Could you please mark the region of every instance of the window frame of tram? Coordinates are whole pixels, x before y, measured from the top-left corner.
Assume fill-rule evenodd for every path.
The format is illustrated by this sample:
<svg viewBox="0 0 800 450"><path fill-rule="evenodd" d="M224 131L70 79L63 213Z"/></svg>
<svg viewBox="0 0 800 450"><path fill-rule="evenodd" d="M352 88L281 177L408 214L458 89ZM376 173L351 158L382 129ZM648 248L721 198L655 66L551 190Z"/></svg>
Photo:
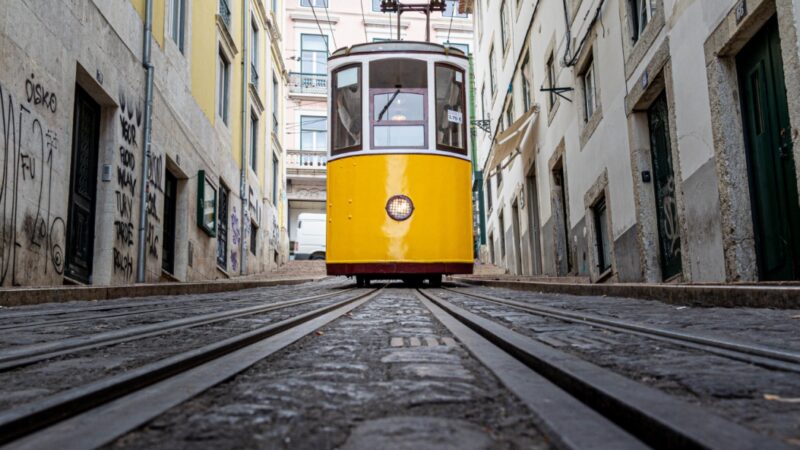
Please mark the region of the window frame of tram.
<svg viewBox="0 0 800 450"><path fill-rule="evenodd" d="M444 63L434 63L434 90L436 114L436 149L452 152L462 155L467 155L467 130L465 117L466 105L466 74L464 70L455 65ZM452 100L452 88L450 92L450 101L456 101L455 105L444 103L445 97L440 98L440 93L449 87L460 84L457 94L459 98ZM453 141L453 124L457 124L460 145L450 145L444 142L444 133L440 136L440 130L449 130L451 144ZM439 77L442 71L450 71L453 75L448 77L449 85ZM459 123L452 119L459 119ZM447 126L443 127L446 122Z"/></svg>
<svg viewBox="0 0 800 450"><path fill-rule="evenodd" d="M412 58L387 58L369 62L369 80L370 148L375 150L392 149L429 149L428 134L429 113L428 108L428 61ZM415 115L411 119L403 114L403 100L413 106L404 112ZM379 110L375 100L386 97L386 102ZM407 126L407 132L399 135L392 132ZM413 136L410 129L421 129L421 136ZM419 111L414 107L413 103L421 98ZM416 138L416 141L395 141L399 139ZM406 82L410 81L411 86L399 83L400 79ZM412 82L413 76L419 77ZM384 120L384 114L389 118ZM378 141L385 138L385 142ZM394 111L389 108L395 107Z"/></svg>
<svg viewBox="0 0 800 450"><path fill-rule="evenodd" d="M331 156L362 150L363 146L363 131L362 126L363 104L362 63L346 64L334 70L331 75L332 84L331 89L331 105L330 109L331 127L329 134L331 141ZM343 92L347 93L345 89L355 85L355 90L349 89L352 94L351 103L353 110L349 118L352 129L345 124L339 114L339 99ZM340 87L340 77L342 73L353 69L356 70L355 82ZM342 133L350 134L353 143L349 145L340 145L339 139ZM343 143L348 144L345 140Z"/></svg>

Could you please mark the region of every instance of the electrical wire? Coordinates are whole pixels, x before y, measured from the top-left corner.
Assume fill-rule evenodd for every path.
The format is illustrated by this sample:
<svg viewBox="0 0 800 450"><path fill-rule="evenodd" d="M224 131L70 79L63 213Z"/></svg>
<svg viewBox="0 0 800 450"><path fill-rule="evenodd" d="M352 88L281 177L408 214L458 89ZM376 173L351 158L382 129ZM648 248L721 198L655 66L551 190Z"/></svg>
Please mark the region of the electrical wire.
<svg viewBox="0 0 800 450"><path fill-rule="evenodd" d="M366 29L367 24L364 11L363 0L359 0L360 5L361 9L361 13L364 26L363 27L364 34L365 40L364 42L366 43L369 41Z"/></svg>
<svg viewBox="0 0 800 450"><path fill-rule="evenodd" d="M574 50L574 54L572 54L571 46L572 36L571 27L566 0L562 0L563 4L564 16L566 28L566 46L562 62L565 67L572 67L576 65L579 57L584 46L587 41L593 27L600 17L601 10L606 0L600 0L594 15L578 45Z"/></svg>
<svg viewBox="0 0 800 450"><path fill-rule="evenodd" d="M332 27L332 23L329 16L328 11L328 0L325 0L324 7L325 12L331 34L331 36L334 42L334 46L336 50L337 49L339 48L335 38L335 33Z"/></svg>
<svg viewBox="0 0 800 450"><path fill-rule="evenodd" d="M314 0L309 0L309 4L311 7L314 18L321 36L325 36L323 32L315 10L314 4ZM327 39L323 39L325 43L327 56L330 56L330 53L328 44ZM327 0L323 0L326 1L327 3Z"/></svg>

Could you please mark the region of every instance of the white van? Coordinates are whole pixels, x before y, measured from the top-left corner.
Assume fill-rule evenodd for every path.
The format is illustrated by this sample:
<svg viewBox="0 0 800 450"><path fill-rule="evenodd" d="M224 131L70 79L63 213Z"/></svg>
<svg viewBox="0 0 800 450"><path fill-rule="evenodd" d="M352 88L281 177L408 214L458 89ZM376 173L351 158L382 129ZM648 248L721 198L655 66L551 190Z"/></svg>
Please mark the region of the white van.
<svg viewBox="0 0 800 450"><path fill-rule="evenodd" d="M326 215L313 213L301 213L298 218L297 233L297 238L294 255L296 260L324 260L326 248Z"/></svg>

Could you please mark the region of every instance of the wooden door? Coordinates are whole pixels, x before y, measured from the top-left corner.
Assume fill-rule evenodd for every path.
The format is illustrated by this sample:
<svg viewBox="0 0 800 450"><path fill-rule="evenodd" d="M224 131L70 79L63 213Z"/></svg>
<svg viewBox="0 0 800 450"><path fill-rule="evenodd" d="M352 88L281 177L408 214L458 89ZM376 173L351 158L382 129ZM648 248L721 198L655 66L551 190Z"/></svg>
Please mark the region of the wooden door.
<svg viewBox="0 0 800 450"><path fill-rule="evenodd" d="M70 177L70 190L68 208L68 221L66 261L66 274L79 281L89 283L92 271L94 249L96 188L100 117L100 106L78 86L75 97L72 153Z"/></svg>
<svg viewBox="0 0 800 450"><path fill-rule="evenodd" d="M669 131L669 112L666 95L662 93L649 108L648 113L654 188L656 200L656 210L659 241L660 259L663 279L666 280L682 273L681 248L681 241L678 210L676 198L676 188Z"/></svg>

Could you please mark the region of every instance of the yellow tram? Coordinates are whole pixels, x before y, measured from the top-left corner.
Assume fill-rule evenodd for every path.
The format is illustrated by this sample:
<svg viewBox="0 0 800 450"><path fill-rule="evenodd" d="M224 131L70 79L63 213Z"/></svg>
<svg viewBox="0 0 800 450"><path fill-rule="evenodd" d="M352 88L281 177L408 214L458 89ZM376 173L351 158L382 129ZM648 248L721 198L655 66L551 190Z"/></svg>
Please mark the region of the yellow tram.
<svg viewBox="0 0 800 450"><path fill-rule="evenodd" d="M327 237L326 262L328 275L355 276L359 285L367 285L371 279L401 278L407 281L427 281L439 285L443 274L473 273L473 255L471 176L467 116L468 94L467 83L468 59L461 51L426 42L388 41L362 44L334 52L328 60L329 130L327 177Z"/></svg>

